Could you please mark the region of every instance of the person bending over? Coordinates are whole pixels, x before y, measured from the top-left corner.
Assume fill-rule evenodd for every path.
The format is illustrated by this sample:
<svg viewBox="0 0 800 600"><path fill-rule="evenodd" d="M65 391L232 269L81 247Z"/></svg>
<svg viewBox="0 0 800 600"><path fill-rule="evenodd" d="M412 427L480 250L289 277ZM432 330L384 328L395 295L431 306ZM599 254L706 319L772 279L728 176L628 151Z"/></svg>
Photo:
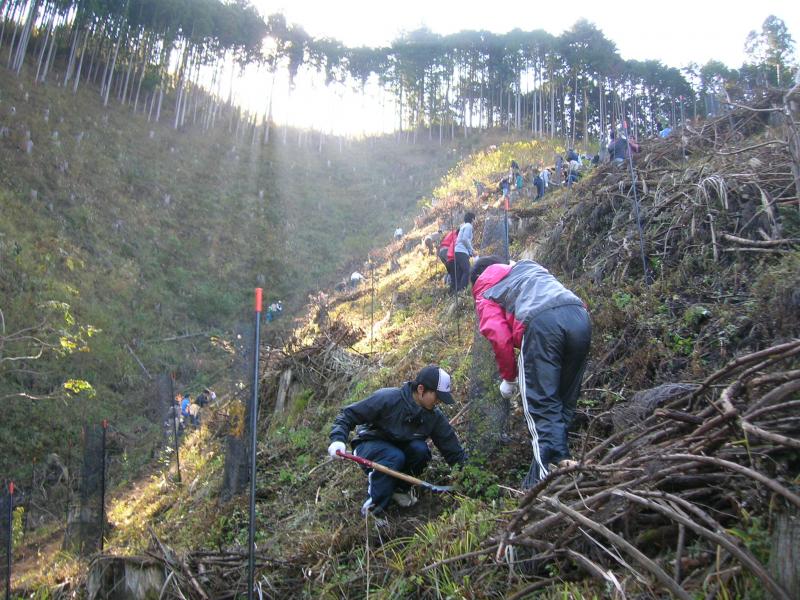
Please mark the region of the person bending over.
<svg viewBox="0 0 800 600"><path fill-rule="evenodd" d="M499 256L486 256L477 260L470 275L480 333L491 343L502 380L500 391L504 398L511 398L515 393L518 379L524 413L532 439L533 461L522 485L523 489L529 489L546 476L553 466L567 466L572 463L567 441L567 432L574 413L589 352L591 339L590 317L582 300L564 286L540 264L526 259L509 266Z"/></svg>

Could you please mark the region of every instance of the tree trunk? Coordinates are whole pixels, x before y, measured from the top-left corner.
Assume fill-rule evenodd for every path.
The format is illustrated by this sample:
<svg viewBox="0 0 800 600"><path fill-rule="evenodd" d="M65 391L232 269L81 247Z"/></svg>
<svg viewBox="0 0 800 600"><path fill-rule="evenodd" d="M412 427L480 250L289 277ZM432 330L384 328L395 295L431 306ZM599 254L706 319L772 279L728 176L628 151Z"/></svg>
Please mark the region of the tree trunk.
<svg viewBox="0 0 800 600"><path fill-rule="evenodd" d="M5 38L5 27L6 23L9 19L6 13L7 10L10 5L10 0L2 0L2 3L0 3L0 48L2 48L3 42Z"/></svg>
<svg viewBox="0 0 800 600"><path fill-rule="evenodd" d="M80 54L80 57L77 69L74 76L73 94L77 93L80 81L83 63L86 52L87 45L91 32L90 30L86 30L84 36Z"/></svg>
<svg viewBox="0 0 800 600"><path fill-rule="evenodd" d="M37 67L34 79L34 82L38 82L39 80L43 62L53 30L56 12L54 7L50 12L50 17L47 23L45 37L41 46L37 63ZM47 19L47 15L45 15L45 19Z"/></svg>
<svg viewBox="0 0 800 600"><path fill-rule="evenodd" d="M18 16L18 11L22 12L23 5L19 3L12 11L10 22L13 26L12 37L9 46L9 52L7 62L7 68L11 68L14 50L19 28L16 23Z"/></svg>
<svg viewBox="0 0 800 600"><path fill-rule="evenodd" d="M27 49L35 22L38 15L41 0L34 0L30 7L28 18L18 41L13 68L16 73L20 74L27 53Z"/></svg>
<svg viewBox="0 0 800 600"><path fill-rule="evenodd" d="M777 582L787 593L789 597L800 598L800 512L796 507L784 509L776 514L771 542L771 547L769 567Z"/></svg>
<svg viewBox="0 0 800 600"><path fill-rule="evenodd" d="M129 48L128 55L128 65L126 70L126 74L119 100L123 105L128 103L128 95L129 85L132 77L135 77L134 67L139 50L140 44L140 38L137 37L136 41L134 43L132 48Z"/></svg>
<svg viewBox="0 0 800 600"><path fill-rule="evenodd" d="M119 49L123 35L123 28L122 24L120 26L112 60L108 69L108 74L107 79L104 84L103 106L108 106L109 96L115 71L118 54Z"/></svg>
<svg viewBox="0 0 800 600"><path fill-rule="evenodd" d="M55 51L58 41L58 25L54 24L53 31L50 37L50 43L49 48L42 73L41 74L40 80L43 84L46 80L48 75L54 64L56 52Z"/></svg>
<svg viewBox="0 0 800 600"><path fill-rule="evenodd" d="M72 40L70 44L70 51L64 75L63 85L65 88L72 74L75 64L76 55L78 50L80 33L81 29L78 23L78 19L77 16L73 25Z"/></svg>
<svg viewBox="0 0 800 600"><path fill-rule="evenodd" d="M555 87L554 83L552 79L552 71L550 74L550 120L551 138L555 137L556 130L555 129Z"/></svg>

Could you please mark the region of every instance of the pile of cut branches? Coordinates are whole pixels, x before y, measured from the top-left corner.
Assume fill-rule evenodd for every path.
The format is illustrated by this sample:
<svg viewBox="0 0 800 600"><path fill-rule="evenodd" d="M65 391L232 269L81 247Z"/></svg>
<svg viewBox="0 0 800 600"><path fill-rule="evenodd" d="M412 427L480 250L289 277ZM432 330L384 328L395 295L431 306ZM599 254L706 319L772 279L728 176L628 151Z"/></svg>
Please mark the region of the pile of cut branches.
<svg viewBox="0 0 800 600"><path fill-rule="evenodd" d="M771 573L753 541L745 534L754 515L800 514L800 419L796 414L800 403L800 340L794 340L740 357L657 409L637 424L630 425L604 439L587 434L586 446L577 466L556 470L527 494L495 546L498 560L511 560L523 546L534 552L534 564L558 563L560 576L580 578L587 573L602 580L623 597L628 587L669 592L677 598L692 598L692 591L705 589L712 597L727 585L748 580L776 598L790 599L783 583L798 573ZM538 581L515 598L542 586L544 581Z"/></svg>
<svg viewBox="0 0 800 600"><path fill-rule="evenodd" d="M360 355L348 349L363 336L363 332L343 322L330 322L326 321L310 343L302 341L297 335L290 338L280 352L280 358L270 361L269 368L264 370L262 378L267 395L272 393L281 374L290 368L292 372L292 378L301 382L312 389L326 390L326 395L337 393L347 388L352 380L360 374L368 361Z"/></svg>
<svg viewBox="0 0 800 600"><path fill-rule="evenodd" d="M629 163L601 166L578 188L579 197L590 198L574 205L540 250L541 262L572 274L590 273L596 281L607 279L618 284L628 275L642 276L641 242L651 271L666 272L686 258L723 264L741 261L743 257L789 253L800 246L800 232L786 226L780 210L796 209L798 194L794 172L800 158L793 155L792 142L797 126L785 108L782 94L773 93L748 106L738 106L726 114L694 128L688 125L668 139L644 142L631 170ZM770 127L772 121L778 121L781 127Z"/></svg>
<svg viewBox="0 0 800 600"><path fill-rule="evenodd" d="M153 541L152 547L147 553L147 560L155 561L164 568L165 580L161 592L161 598L205 600L212 598L219 600L246 595L249 559L248 553L239 550L197 551L180 555L164 544L152 533ZM254 558L254 566L261 575L254 583L261 597L290 597L297 583L286 571L298 572L301 566L294 558L278 559L269 557L263 552L256 552Z"/></svg>

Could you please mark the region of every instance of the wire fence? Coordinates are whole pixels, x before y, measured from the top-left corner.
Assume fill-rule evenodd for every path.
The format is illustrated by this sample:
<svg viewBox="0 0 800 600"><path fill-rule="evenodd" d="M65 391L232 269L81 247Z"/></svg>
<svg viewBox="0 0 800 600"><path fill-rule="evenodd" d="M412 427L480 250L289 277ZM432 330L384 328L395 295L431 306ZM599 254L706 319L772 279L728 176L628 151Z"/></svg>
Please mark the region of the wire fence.
<svg viewBox="0 0 800 600"><path fill-rule="evenodd" d="M104 499L105 487L105 428L100 423L84 426L83 433L83 458L79 480L77 483L78 491L77 497L72 497L67 507L67 524L65 532L64 549L84 555L99 551L102 547L102 539L105 527Z"/></svg>
<svg viewBox="0 0 800 600"><path fill-rule="evenodd" d="M235 386L238 392L229 404L227 428L225 439L225 462L221 495L224 502L235 496L244 492L249 480L249 456L248 445L249 435L250 393L252 364L254 353L254 324L243 321L236 329L236 353L232 371L236 377Z"/></svg>
<svg viewBox="0 0 800 600"><path fill-rule="evenodd" d="M495 391L487 389L487 383L497 379L497 370L492 349L488 341L480 333L476 324L473 328L472 361L470 371L470 416L468 420L467 443L470 453L475 456L487 456L493 453L499 445L505 442L510 410L510 401L503 398ZM494 255L505 256L505 217L501 211L493 210L485 218L478 250L480 256ZM491 374L492 378L487 378L487 374Z"/></svg>

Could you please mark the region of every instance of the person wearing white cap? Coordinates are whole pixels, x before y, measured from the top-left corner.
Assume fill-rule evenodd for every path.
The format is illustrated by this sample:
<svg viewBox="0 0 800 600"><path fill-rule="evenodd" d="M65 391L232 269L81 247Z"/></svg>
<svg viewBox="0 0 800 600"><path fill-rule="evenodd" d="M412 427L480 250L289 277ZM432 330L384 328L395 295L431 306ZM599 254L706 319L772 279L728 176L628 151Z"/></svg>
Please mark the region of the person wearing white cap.
<svg viewBox="0 0 800 600"><path fill-rule="evenodd" d="M429 438L450 465L465 462L466 454L446 416L437 407L437 403L453 404L450 375L438 366L430 365L421 370L414 381L405 382L401 387L381 388L367 398L344 407L334 421L330 435L329 456L339 458L336 451L345 451L351 430L357 426L356 435L351 443L355 455L416 477L420 475L431 459L431 453L426 442ZM404 483L379 471L368 470L368 497L361 509L362 514L381 512L392 500L404 508L413 505L416 500Z"/></svg>

